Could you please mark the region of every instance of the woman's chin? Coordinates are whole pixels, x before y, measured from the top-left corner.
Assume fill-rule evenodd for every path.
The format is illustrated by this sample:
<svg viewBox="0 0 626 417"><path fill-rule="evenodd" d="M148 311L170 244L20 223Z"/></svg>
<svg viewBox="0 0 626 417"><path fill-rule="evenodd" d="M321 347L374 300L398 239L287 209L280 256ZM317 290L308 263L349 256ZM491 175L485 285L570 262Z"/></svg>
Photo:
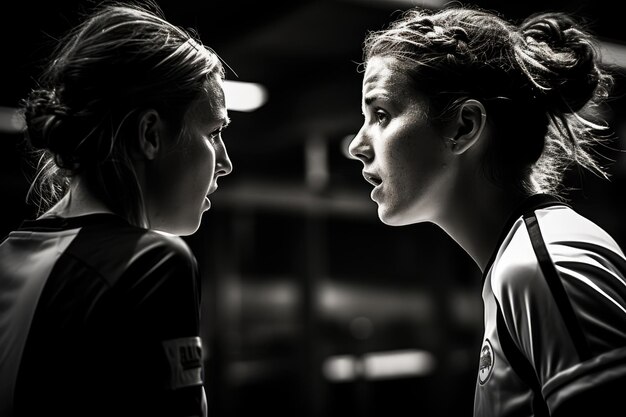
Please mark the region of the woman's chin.
<svg viewBox="0 0 626 417"><path fill-rule="evenodd" d="M211 202L208 197L205 197L202 204L202 210L203 212L209 210L211 207Z"/></svg>
<svg viewBox="0 0 626 417"><path fill-rule="evenodd" d="M178 236L186 236L194 234L199 228L201 223L202 217L202 212L193 221L169 222L166 224L154 225L153 229L166 234Z"/></svg>
<svg viewBox="0 0 626 417"><path fill-rule="evenodd" d="M383 207L379 206L378 211L378 216L381 222L389 226L405 226L419 222L414 219L400 213L395 213L384 209Z"/></svg>

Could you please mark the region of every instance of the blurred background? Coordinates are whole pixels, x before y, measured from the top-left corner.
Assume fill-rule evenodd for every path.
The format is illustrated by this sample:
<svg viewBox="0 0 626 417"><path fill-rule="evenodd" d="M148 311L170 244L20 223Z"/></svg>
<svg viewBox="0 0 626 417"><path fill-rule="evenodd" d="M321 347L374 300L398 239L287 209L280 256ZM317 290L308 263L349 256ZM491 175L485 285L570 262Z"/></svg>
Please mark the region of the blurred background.
<svg viewBox="0 0 626 417"><path fill-rule="evenodd" d="M394 228L381 224L369 195L371 188L361 177L361 163L345 158L346 145L360 127L361 74L357 71L364 34L383 27L400 11L416 4L438 9L444 2L375 0L260 1L160 0L167 19L181 26L195 28L206 45L212 46L230 67L230 88L257 88L245 96L257 98L256 109L237 107L234 92L230 101L232 125L223 134L235 170L223 179L197 234L185 238L198 258L203 279L203 337L206 348L206 386L209 398L209 416L238 417L258 412L274 416L446 416L471 414L482 329L481 273L470 258L438 228L428 224ZM32 86L55 39L76 23L80 13L91 8L95 1L23 1L3 3L0 24L2 74L0 88L0 175L2 187L2 236L35 212L24 200L33 169L21 157L21 139L12 110ZM622 16L614 2L598 0L577 2L552 0L518 2L483 0L472 3L500 12L514 20L545 9L577 12L601 39L605 59L618 67L618 84L608 117L618 136L613 147L626 149L622 70L626 68L626 33ZM572 205L607 229L623 247L626 242L623 195L626 161L619 151L604 149L612 176L611 183L588 175L570 175Z"/></svg>

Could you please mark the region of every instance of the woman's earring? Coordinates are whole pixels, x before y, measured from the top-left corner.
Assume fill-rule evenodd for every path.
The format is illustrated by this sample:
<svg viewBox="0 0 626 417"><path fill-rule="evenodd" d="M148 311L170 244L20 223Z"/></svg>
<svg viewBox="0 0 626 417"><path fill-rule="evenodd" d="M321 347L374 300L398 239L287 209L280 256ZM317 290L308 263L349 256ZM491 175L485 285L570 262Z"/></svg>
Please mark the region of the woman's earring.
<svg viewBox="0 0 626 417"><path fill-rule="evenodd" d="M453 147L457 144L457 140L453 138L449 137L444 137L444 139L450 142L452 147Z"/></svg>

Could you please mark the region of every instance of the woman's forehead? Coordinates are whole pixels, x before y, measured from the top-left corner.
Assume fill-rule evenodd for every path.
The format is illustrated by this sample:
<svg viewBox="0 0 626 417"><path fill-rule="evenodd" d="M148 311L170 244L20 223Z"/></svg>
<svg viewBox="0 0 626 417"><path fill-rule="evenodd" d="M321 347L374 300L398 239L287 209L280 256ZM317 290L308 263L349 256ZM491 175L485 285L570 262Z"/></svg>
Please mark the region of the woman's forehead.
<svg viewBox="0 0 626 417"><path fill-rule="evenodd" d="M365 102L370 101L377 96L382 95L392 95L399 99L407 99L417 94L410 78L401 68L395 58L387 57L373 57L368 61L363 80L363 88L362 92Z"/></svg>
<svg viewBox="0 0 626 417"><path fill-rule="evenodd" d="M223 81L216 77L211 77L207 81L205 90L199 99L193 103L190 110L204 122L208 123L217 120L227 119L227 113L224 90L223 89Z"/></svg>

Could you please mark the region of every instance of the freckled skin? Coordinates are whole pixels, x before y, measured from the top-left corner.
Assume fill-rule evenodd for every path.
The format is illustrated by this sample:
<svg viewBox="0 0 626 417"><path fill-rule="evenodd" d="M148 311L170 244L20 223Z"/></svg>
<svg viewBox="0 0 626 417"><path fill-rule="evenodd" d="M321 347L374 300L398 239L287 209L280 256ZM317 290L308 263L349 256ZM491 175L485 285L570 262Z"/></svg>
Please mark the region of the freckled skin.
<svg viewBox="0 0 626 417"><path fill-rule="evenodd" d="M438 215L440 203L446 200L446 193L451 192L453 171L448 168L451 155L446 150L444 139L440 131L427 123L426 112L426 99L420 96L404 73L394 68L394 58L373 57L368 63L363 79L362 102L364 118L363 126L350 144L349 153L363 163L364 171L373 174L382 181L372 192L372 198L378 205L378 216L385 224L397 226L426 221L435 221Z"/></svg>

